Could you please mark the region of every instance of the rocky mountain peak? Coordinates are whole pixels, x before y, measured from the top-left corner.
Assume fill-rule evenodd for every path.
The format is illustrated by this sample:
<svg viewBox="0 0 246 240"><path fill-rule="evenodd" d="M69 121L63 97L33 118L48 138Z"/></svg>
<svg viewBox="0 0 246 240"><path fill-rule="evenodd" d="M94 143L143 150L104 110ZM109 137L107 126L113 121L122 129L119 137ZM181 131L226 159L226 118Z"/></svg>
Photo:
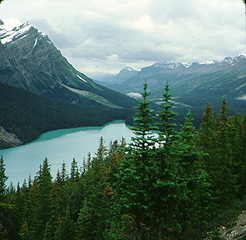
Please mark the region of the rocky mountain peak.
<svg viewBox="0 0 246 240"><path fill-rule="evenodd" d="M24 23L19 26L12 28L14 29L8 30L4 27L4 24L1 25L3 26L0 30L0 40L2 44L4 44L13 43L15 40L26 37L28 33L28 31L32 28L34 29L28 22L26 23Z"/></svg>
<svg viewBox="0 0 246 240"><path fill-rule="evenodd" d="M89 78L74 68L54 45L48 37L27 22L8 30L3 24L0 28L0 82L30 91L47 98L75 104L114 107L126 107L125 102L131 106L133 100L123 95L118 97L112 90L103 88L95 83Z"/></svg>
<svg viewBox="0 0 246 240"><path fill-rule="evenodd" d="M168 62L164 61L166 62L158 62L153 64L152 66L156 68L162 68L168 70L175 69L181 66L183 66L183 64L178 62Z"/></svg>
<svg viewBox="0 0 246 240"><path fill-rule="evenodd" d="M4 25L4 23L0 18L0 25Z"/></svg>

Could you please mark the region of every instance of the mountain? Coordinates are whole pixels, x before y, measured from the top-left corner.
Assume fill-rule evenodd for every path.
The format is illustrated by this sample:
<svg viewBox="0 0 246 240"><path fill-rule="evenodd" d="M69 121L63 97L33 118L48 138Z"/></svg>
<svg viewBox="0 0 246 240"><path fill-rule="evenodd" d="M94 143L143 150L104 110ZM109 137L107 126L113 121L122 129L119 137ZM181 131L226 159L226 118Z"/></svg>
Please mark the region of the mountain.
<svg viewBox="0 0 246 240"><path fill-rule="evenodd" d="M97 84L82 73L78 71L63 57L61 53L54 45L48 37L48 36L29 24L25 23L8 31L2 21L0 23L0 82L13 86L19 87L48 98L80 105L93 106L103 106L119 108L125 107L130 108L136 103L132 99L124 95L115 92Z"/></svg>
<svg viewBox="0 0 246 240"><path fill-rule="evenodd" d="M246 101L240 99L245 99L246 93L246 55L239 55L235 57L227 57L220 61L205 61L200 63L196 62L190 63L176 63L160 62L141 69L136 75L120 83L112 84L108 87L126 94L131 92L141 92L144 80L146 79L150 89L152 98L158 103L163 92L164 87L167 82L170 84L172 94L178 104L179 102L179 108L186 106L186 108L191 107L204 107L207 101L216 105L217 108L220 104L223 97L229 100L229 104L235 112L245 112L246 106Z"/></svg>
<svg viewBox="0 0 246 240"><path fill-rule="evenodd" d="M134 69L129 67L124 67L119 73L115 74L109 74L107 73L98 75L94 77L96 82L101 83L105 86L112 84L119 83L128 79L134 76L138 73L138 71Z"/></svg>
<svg viewBox="0 0 246 240"><path fill-rule="evenodd" d="M41 134L48 131L57 129L87 126L101 126L111 121L120 119L125 120L128 124L132 124L133 111L132 107L137 104L135 100L125 95L106 88L97 84L82 73L76 70L63 56L46 35L27 23L21 25L10 30L7 30L3 22L0 20L0 148L10 147L26 143L35 139Z"/></svg>
<svg viewBox="0 0 246 240"><path fill-rule="evenodd" d="M89 126L101 126L111 121L120 119L125 120L127 124L132 124L133 111L131 109L113 108L98 106L85 106L72 104L48 99L26 90L1 83L0 84L0 149L20 145L29 142L39 137L40 134L51 130Z"/></svg>
<svg viewBox="0 0 246 240"><path fill-rule="evenodd" d="M125 80L135 76L138 72L138 71L134 69L129 67L127 67L123 68L115 77L114 80L118 82L120 82L125 81Z"/></svg>

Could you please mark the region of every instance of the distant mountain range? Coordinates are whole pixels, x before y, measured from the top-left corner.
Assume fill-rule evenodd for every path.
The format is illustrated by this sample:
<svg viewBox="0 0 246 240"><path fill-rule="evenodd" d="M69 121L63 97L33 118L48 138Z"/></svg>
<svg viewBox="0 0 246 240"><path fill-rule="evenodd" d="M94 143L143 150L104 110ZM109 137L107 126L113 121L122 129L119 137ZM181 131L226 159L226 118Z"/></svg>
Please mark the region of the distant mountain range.
<svg viewBox="0 0 246 240"><path fill-rule="evenodd" d="M129 123L133 115L133 107L137 104L135 100L129 97L99 85L83 74L75 69L62 55L46 35L27 23L21 25L16 27L11 30L7 30L3 22L0 19L0 134L0 147L9 147L30 141L38 137L41 133L55 129L88 126L98 126L117 119L125 120Z"/></svg>
<svg viewBox="0 0 246 240"><path fill-rule="evenodd" d="M227 57L220 61L205 61L200 63L196 62L188 63L179 63L159 62L135 72L135 75L129 78L121 79L121 81L102 83L108 87L119 92L133 96L142 91L142 84L146 78L151 94L152 99L158 103L161 99L164 87L167 81L171 88L171 91L179 108L186 106L186 108L193 107L204 107L207 102L211 102L216 108L220 105L222 98L226 98L231 108L234 112L246 112L246 56L244 54L234 57Z"/></svg>
<svg viewBox="0 0 246 240"><path fill-rule="evenodd" d="M114 83L114 84L118 82L118 83L135 76L139 71L129 67L125 67L117 74L112 74L106 73L98 75L95 77L96 79L95 81L99 82Z"/></svg>

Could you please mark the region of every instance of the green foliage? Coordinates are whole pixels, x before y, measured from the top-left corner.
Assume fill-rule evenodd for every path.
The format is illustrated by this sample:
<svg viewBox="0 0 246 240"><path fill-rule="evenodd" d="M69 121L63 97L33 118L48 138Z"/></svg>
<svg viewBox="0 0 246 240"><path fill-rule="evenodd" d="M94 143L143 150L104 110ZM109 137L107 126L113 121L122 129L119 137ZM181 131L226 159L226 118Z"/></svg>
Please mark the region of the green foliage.
<svg viewBox="0 0 246 240"><path fill-rule="evenodd" d="M137 116L134 120L133 130L136 134L128 146L124 140L111 142L109 147L106 147L103 138L99 138L99 146L94 158L89 154L81 169L75 159L72 160L70 173L67 172L64 162L53 181L50 172L50 166L46 158L34 179L25 180L22 186L18 185L16 189L11 184L7 189L5 185L6 179L3 156L0 160L1 200L0 205L0 239L52 239L56 240L81 239L109 240L132 239L150 240L161 239L202 239L206 237L210 239L222 239L216 227L234 221L239 212L245 208L245 169L246 121L243 115L228 116L228 108L224 99L222 101L220 114L215 115L210 104L207 104L201 126L197 132L193 124L193 118L189 111L186 117L184 123L179 132L175 129L173 106L168 84L163 95L163 102L156 118L150 106L148 85L144 83L142 97L137 108Z"/></svg>
<svg viewBox="0 0 246 240"><path fill-rule="evenodd" d="M221 112L215 119L210 104L207 104L202 124L199 130L198 138L199 144L203 151L207 153L204 159L205 167L212 181L213 187L213 195L217 200L217 204L221 205L230 203L237 195L241 196L245 194L245 190L242 189L243 180L245 180L241 171L245 171L245 143L246 145L245 136L245 121L243 117L239 115L232 117L228 117L227 112L228 108L225 100L222 99Z"/></svg>
<svg viewBox="0 0 246 240"><path fill-rule="evenodd" d="M220 236L222 235L219 231L219 229L215 228L213 231L209 232L208 237L207 235L207 239L214 240L220 240L225 239Z"/></svg>
<svg viewBox="0 0 246 240"><path fill-rule="evenodd" d="M0 202L3 198L6 190L6 186L5 184L8 178L5 173L5 169L6 171L4 161L4 159L2 155L0 158Z"/></svg>

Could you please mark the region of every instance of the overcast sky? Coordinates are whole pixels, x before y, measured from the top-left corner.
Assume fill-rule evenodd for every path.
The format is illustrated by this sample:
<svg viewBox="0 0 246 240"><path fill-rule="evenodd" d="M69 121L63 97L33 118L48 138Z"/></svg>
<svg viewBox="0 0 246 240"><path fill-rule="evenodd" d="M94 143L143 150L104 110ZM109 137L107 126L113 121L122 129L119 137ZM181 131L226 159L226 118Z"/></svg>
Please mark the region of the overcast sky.
<svg viewBox="0 0 246 240"><path fill-rule="evenodd" d="M156 62L166 61L177 62L184 62L210 60L218 60L228 56L235 56L241 53L245 53L245 31L244 6L242 0L122 0L20 0L4 0L0 6L0 17L5 23L18 25L24 22L28 22L49 36L55 45L75 68L90 76L97 72L109 72L114 73L120 71L123 67L128 66L135 68L141 68Z"/></svg>

